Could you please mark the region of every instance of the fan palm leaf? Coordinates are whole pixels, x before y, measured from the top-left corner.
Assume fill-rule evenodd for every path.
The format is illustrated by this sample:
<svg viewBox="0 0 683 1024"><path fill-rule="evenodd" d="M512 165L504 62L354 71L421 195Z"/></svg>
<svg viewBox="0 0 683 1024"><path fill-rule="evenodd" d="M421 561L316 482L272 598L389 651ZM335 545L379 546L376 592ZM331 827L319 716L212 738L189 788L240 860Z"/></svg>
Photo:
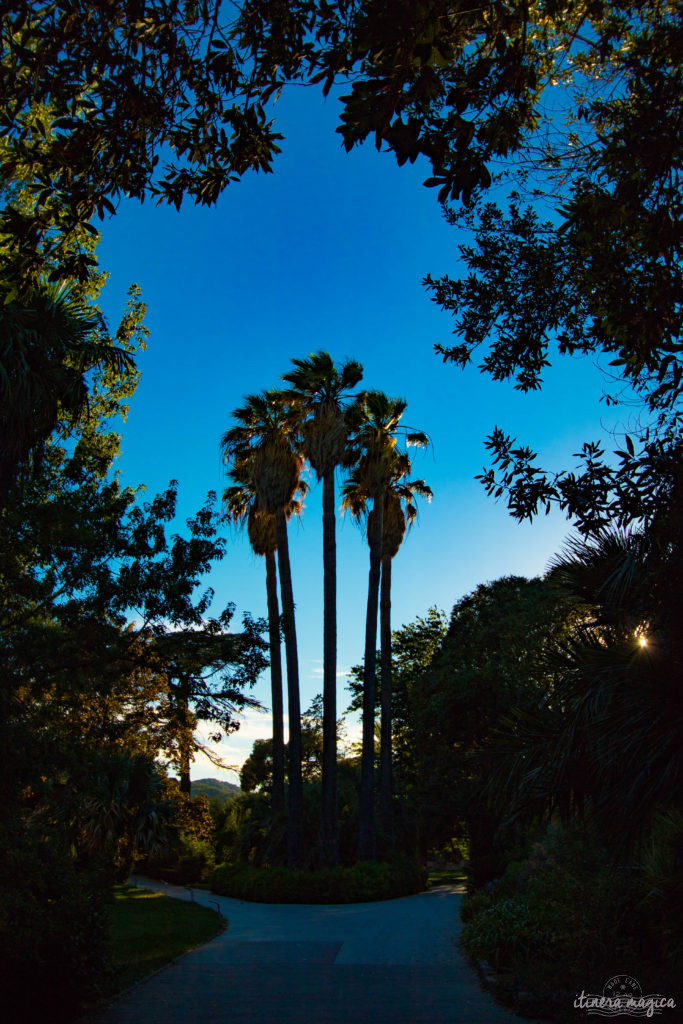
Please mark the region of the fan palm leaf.
<svg viewBox="0 0 683 1024"><path fill-rule="evenodd" d="M101 313L82 299L75 297L65 284L55 285L44 284L34 290L22 306L15 301L3 303L0 287L0 495L5 494L19 467L33 455L39 455L42 446L62 416L74 422L87 407L88 396L87 372L97 367L119 373L133 365L131 354L111 343Z"/></svg>

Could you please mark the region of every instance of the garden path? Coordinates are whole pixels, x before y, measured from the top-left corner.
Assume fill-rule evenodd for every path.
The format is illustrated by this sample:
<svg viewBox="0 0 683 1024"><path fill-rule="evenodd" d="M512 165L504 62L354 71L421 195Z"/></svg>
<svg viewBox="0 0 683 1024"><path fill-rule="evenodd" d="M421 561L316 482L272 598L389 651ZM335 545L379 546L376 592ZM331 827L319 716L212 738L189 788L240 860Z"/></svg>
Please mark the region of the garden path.
<svg viewBox="0 0 683 1024"><path fill-rule="evenodd" d="M86 1024L518 1024L520 1019L496 1005L489 994L481 990L475 974L458 949L460 887L442 886L421 894L383 902L329 906L275 905L255 904L137 878L137 883L178 898L219 906L230 925L219 937L177 959L118 999L109 1008L88 1018Z"/></svg>

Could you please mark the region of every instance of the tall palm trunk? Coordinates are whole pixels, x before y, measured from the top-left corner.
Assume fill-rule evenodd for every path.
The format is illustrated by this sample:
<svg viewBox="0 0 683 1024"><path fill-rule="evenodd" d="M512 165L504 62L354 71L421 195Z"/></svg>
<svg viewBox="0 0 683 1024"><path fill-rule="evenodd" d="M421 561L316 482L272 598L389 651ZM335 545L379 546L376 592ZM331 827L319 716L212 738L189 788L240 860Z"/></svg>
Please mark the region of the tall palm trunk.
<svg viewBox="0 0 683 1024"><path fill-rule="evenodd" d="M276 560L274 550L269 550L265 553L269 635L271 688L273 723L273 776L272 809L274 817L284 813L285 803L284 740L282 671L280 641L280 631Z"/></svg>
<svg viewBox="0 0 683 1024"><path fill-rule="evenodd" d="M392 559L390 554L385 554L382 559L380 603L381 686L381 727L380 750L380 816L383 847L389 852L394 845L392 803L392 661L391 638L391 581Z"/></svg>
<svg viewBox="0 0 683 1024"><path fill-rule="evenodd" d="M334 484L334 469L327 471L323 478L323 557L324 587L323 732L322 798L321 805L320 834L322 862L326 866L335 866L338 860L337 785L337 736L336 715L337 711L336 690L337 650L336 594L336 534Z"/></svg>
<svg viewBox="0 0 683 1024"><path fill-rule="evenodd" d="M289 805L287 841L287 859L290 867L301 867L303 859L303 807L301 719L297 644L294 605L288 544L286 517L284 511L277 511L275 515L279 570L284 628L287 674L289 729Z"/></svg>
<svg viewBox="0 0 683 1024"><path fill-rule="evenodd" d="M359 820L358 860L370 860L375 854L374 806L374 737L376 674L376 650L379 588L380 582L383 521L383 496L381 492L373 496L373 526L370 541L370 562L366 619L364 667L362 739L361 782Z"/></svg>

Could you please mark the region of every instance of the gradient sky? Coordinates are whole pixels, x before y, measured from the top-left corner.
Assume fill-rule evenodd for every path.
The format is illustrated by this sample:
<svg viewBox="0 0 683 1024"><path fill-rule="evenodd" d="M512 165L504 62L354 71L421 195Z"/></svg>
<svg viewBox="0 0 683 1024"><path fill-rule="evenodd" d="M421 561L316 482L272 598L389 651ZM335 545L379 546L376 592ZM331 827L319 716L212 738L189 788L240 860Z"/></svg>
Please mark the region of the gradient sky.
<svg viewBox="0 0 683 1024"><path fill-rule="evenodd" d="M275 108L279 129L286 137L272 175L252 176L228 188L216 207L175 209L126 201L103 227L99 265L111 275L100 302L112 328L119 322L129 284L140 284L148 310L149 346L139 361L142 379L123 430L123 453L118 467L124 485L146 484L148 498L178 479L180 522L199 508L208 491L225 487L217 445L243 395L277 385L293 358L324 348L336 359L355 357L366 367L363 384L408 400L405 423L430 434L432 450L414 455L414 477L424 477L435 493L393 564L393 627L412 621L433 605L447 609L478 584L511 573L529 576L543 572L570 529L559 514L518 526L472 477L486 464L484 438L495 424L542 451L541 466L564 467L583 441L604 438L603 378L591 360L563 358L548 372L542 392L522 396L510 384L494 383L473 368L463 371L443 364L433 353L433 343L450 341L451 321L429 298L420 282L426 273L456 275L458 233L444 222L434 191L421 186L430 171L426 163L398 168L392 155L377 153L371 144L345 155L336 131L338 101L301 86L280 98ZM291 524L290 539L302 683L302 708L322 689L322 543L320 487L312 488L301 524ZM344 671L362 660L368 557L364 536L351 521L338 523L339 709L345 709ZM233 535L225 558L211 573L217 611L230 601L257 616L266 614L264 563L251 553L246 537ZM268 716L250 714L242 729L219 748L229 764L241 764L255 738L269 735ZM198 758L192 777L210 775L236 780ZM267 705L270 683L265 673L254 694Z"/></svg>

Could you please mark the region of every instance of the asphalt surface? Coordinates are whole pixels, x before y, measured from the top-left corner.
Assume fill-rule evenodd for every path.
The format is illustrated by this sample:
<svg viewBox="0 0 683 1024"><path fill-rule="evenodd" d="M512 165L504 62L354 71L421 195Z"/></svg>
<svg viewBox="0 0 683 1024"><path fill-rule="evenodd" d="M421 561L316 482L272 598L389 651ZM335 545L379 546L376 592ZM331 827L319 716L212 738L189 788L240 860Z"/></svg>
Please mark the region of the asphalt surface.
<svg viewBox="0 0 683 1024"><path fill-rule="evenodd" d="M332 906L269 905L249 903L141 879L137 883L178 898L218 907L230 924L222 935L176 960L116 1000L109 1008L87 1018L85 1024L517 1024L521 1019L498 1006L480 986L477 977L458 950L460 889L446 885L416 896L375 903Z"/></svg>

